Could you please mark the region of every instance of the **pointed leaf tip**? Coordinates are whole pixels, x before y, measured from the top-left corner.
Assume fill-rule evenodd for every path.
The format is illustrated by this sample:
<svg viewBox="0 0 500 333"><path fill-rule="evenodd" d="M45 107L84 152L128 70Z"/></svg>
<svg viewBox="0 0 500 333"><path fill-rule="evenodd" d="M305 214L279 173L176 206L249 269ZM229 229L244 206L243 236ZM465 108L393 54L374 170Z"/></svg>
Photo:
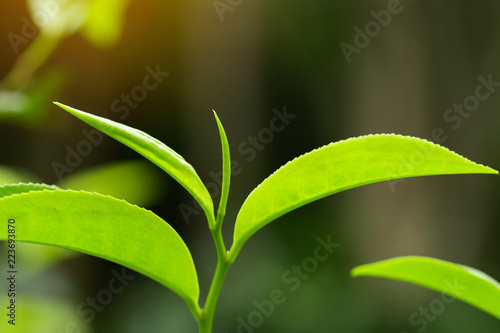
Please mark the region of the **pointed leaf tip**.
<svg viewBox="0 0 500 333"><path fill-rule="evenodd" d="M230 257L233 261L247 239L265 225L292 210L319 199L338 192L357 187L378 182L410 177L453 174L498 174L496 170L473 162L439 145L423 139L395 134L376 134L347 139L321 147L294 159L277 170L254 189L245 200L237 217L234 234L234 241ZM394 186L391 182L388 187Z"/></svg>
<svg viewBox="0 0 500 333"><path fill-rule="evenodd" d="M223 219L225 215L227 202L229 193L231 173L231 162L229 145L226 133L220 120L216 112L213 110L215 119L217 124L220 136L222 151L222 170L223 176L221 190L221 196L218 209L217 216L216 225L213 227L220 227L222 223Z"/></svg>
<svg viewBox="0 0 500 333"><path fill-rule="evenodd" d="M180 184L193 196L203 209L211 226L215 224L214 209L212 200L210 194L193 167L179 154L159 140L142 131L114 121L101 117L55 102L55 104L76 117L129 147L145 157L166 172Z"/></svg>
<svg viewBox="0 0 500 333"><path fill-rule="evenodd" d="M453 263L446 261L433 258L416 256L407 256L389 259L376 262L355 267L351 272L352 277L367 276L384 278L402 281L422 286L461 300L474 306L500 319L500 283L488 275L474 268Z"/></svg>

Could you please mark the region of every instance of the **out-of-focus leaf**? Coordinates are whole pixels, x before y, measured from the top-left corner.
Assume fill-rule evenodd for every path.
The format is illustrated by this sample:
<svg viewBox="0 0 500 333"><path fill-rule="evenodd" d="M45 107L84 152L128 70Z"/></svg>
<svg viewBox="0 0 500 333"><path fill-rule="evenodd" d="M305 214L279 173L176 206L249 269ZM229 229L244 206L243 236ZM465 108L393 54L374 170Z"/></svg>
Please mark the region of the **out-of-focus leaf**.
<svg viewBox="0 0 500 333"><path fill-rule="evenodd" d="M108 164L80 172L76 172L65 177L62 182L57 185L67 189L89 191L112 196L140 206L151 206L158 203L165 191L165 183L162 178L163 174L160 170L150 163L146 161L122 161Z"/></svg>
<svg viewBox="0 0 500 333"><path fill-rule="evenodd" d="M22 119L26 123L36 123L48 119L49 110L51 110L50 106L50 102L54 94L66 84L67 80L67 74L62 68L54 67L37 75L26 89L27 94L30 98L28 107Z"/></svg>
<svg viewBox="0 0 500 333"><path fill-rule="evenodd" d="M81 255L80 252L70 250L58 247L48 246L22 242L16 243L16 256L22 259L22 276L23 280L29 280L38 274L51 266L61 262ZM0 254L5 253L5 258L7 255L7 247L0 241ZM1 251L1 250L5 247L5 251Z"/></svg>
<svg viewBox="0 0 500 333"><path fill-rule="evenodd" d="M0 185L6 184L23 183L35 182L39 182L38 177L31 173L27 171L20 168L8 167L9 166L0 165Z"/></svg>
<svg viewBox="0 0 500 333"><path fill-rule="evenodd" d="M101 47L109 47L114 45L120 37L123 29L125 17L125 11L130 0L90 0L89 14L80 31L85 37L95 45Z"/></svg>
<svg viewBox="0 0 500 333"><path fill-rule="evenodd" d="M0 119L2 118L15 116L21 113L28 108L29 102L29 98L24 92L16 91L0 91Z"/></svg>
<svg viewBox="0 0 500 333"><path fill-rule="evenodd" d="M22 293L16 296L16 315L15 326L8 323L9 317L5 315L8 313L7 307L10 301L6 292L0 293L0 304L5 305L2 310L3 314L0 323L0 332L5 333L45 333L68 332L91 333L91 326L84 321L85 317L79 316L75 310L78 305L72 304L66 301L59 301L52 298L36 296L27 296L25 290L24 295ZM3 287L2 290L7 290Z"/></svg>
<svg viewBox="0 0 500 333"><path fill-rule="evenodd" d="M48 118L48 112L50 108L52 97L56 91L62 87L66 81L66 76L64 71L59 68L52 68L32 78L29 84L21 90L17 91L8 91L6 90L0 91L0 122L5 121L19 125L36 125Z"/></svg>
<svg viewBox="0 0 500 333"><path fill-rule="evenodd" d="M64 1L46 0L28 0L28 5L33 23L35 23L43 34L53 37L72 34L78 30L87 18L89 7L88 1L84 0L68 0Z"/></svg>

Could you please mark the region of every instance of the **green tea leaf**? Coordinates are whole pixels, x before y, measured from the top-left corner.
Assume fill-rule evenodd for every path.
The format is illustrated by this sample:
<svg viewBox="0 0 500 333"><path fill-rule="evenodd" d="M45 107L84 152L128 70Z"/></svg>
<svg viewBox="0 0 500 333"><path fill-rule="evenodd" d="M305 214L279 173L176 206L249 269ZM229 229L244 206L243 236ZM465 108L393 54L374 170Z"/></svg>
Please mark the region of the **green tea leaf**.
<svg viewBox="0 0 500 333"><path fill-rule="evenodd" d="M407 136L382 134L358 137L330 144L301 156L286 164L261 183L246 199L238 214L235 227L233 247L229 259L234 260L243 245L250 236L267 224L286 213L308 203L338 192L368 184L400 178L431 175L484 173L489 174L498 174L495 170L475 163L443 147L425 140Z"/></svg>
<svg viewBox="0 0 500 333"><path fill-rule="evenodd" d="M0 186L0 198L1 198L17 194L27 193L32 191L55 190L59 189L57 186L44 184L38 183L40 184L28 183L19 183L17 184L7 184Z"/></svg>
<svg viewBox="0 0 500 333"><path fill-rule="evenodd" d="M221 197L218 209L217 218L217 223L220 225L222 222L225 215L230 185L231 171L231 163L229 145L227 137L223 127L217 115L214 110L214 115L217 123L220 135L222 148L223 172L223 178L221 192Z"/></svg>
<svg viewBox="0 0 500 333"><path fill-rule="evenodd" d="M56 102L55 104L90 125L101 131L134 150L145 157L165 171L184 187L197 201L204 211L209 223L210 228L215 225L214 209L212 200L208 191L192 166L180 155L160 141L141 131L114 121L87 113Z"/></svg>
<svg viewBox="0 0 500 333"><path fill-rule="evenodd" d="M150 211L130 204L124 201L94 193L54 190L52 191L39 191L10 196L0 199L0 240L8 240L13 233L7 230L15 230L15 240L19 242L28 242L56 246L77 251L102 258L125 266L153 279L171 289L184 299L196 317L199 313L198 301L199 291L196 270L188 248L175 230L159 217Z"/></svg>
<svg viewBox="0 0 500 333"><path fill-rule="evenodd" d="M484 273L474 268L428 257L409 256L395 258L355 267L351 272L353 277L364 276L369 276L385 278L403 281L423 286L456 298L468 303L500 319L500 283L496 281L491 277Z"/></svg>

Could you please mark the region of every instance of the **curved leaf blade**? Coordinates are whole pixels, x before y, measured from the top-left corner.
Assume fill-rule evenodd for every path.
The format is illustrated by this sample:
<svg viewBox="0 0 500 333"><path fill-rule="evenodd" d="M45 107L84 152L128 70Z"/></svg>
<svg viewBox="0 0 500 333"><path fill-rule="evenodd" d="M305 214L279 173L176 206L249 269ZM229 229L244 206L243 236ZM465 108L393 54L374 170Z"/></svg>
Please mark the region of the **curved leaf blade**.
<svg viewBox="0 0 500 333"><path fill-rule="evenodd" d="M0 230L0 240L8 240L8 221L13 219L15 228L15 241L27 242L62 247L109 260L134 270L159 282L180 295L186 302L195 315L199 313L197 302L199 295L199 288L195 267L188 248L174 229L159 217L150 211L130 204L124 201L94 193L57 190L51 191L39 191L10 196L0 199L0 220L3 227Z"/></svg>
<svg viewBox="0 0 500 333"><path fill-rule="evenodd" d="M217 218L216 223L219 228L223 221L226 212L226 208L228 197L230 185L231 171L231 165L230 152L228 140L224 129L215 111L213 111L218 127L221 140L222 151L223 177L221 191L221 196L217 214Z"/></svg>
<svg viewBox="0 0 500 333"><path fill-rule="evenodd" d="M373 263L355 267L351 272L352 277L364 276L368 276L392 279L416 284L445 294L454 297L470 304L500 319L500 283L496 281L488 275L474 268L428 257L408 256L384 260Z"/></svg>
<svg viewBox="0 0 500 333"><path fill-rule="evenodd" d="M19 183L15 184L5 184L0 187L0 199L4 197L10 196L15 194L19 194L26 193L33 191L54 190L61 189L58 187L53 185L49 185L41 183Z"/></svg>
<svg viewBox="0 0 500 333"><path fill-rule="evenodd" d="M122 143L134 150L155 164L166 172L185 188L199 203L206 215L210 226L213 227L215 223L214 210L212 199L208 191L192 166L180 155L157 139L142 131L108 119L90 114L56 102L54 103L76 117Z"/></svg>
<svg viewBox="0 0 500 333"><path fill-rule="evenodd" d="M348 139L319 148L301 156L287 163L262 182L246 199L237 216L234 234L234 241L230 256L231 260L234 260L242 246L250 236L267 224L288 212L306 204L335 193L360 186L393 179L431 175L460 174L497 174L498 172L488 167L477 164L441 146L419 138L390 134L379 134Z"/></svg>

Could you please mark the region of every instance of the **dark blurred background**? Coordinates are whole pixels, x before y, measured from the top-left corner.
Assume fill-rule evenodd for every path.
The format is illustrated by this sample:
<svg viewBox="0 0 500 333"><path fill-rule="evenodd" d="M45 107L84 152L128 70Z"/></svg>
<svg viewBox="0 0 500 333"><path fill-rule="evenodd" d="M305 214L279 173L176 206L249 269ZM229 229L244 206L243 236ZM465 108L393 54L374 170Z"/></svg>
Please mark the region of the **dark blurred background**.
<svg viewBox="0 0 500 333"><path fill-rule="evenodd" d="M139 155L107 136L71 166L67 162L69 152L78 150L90 127L51 104L53 100L141 129L166 143L192 164L204 182L212 182L221 168L220 142L212 110L216 110L228 134L233 160L239 162L240 172L233 176L224 233L227 247L231 242L234 219L247 194L275 169L297 156L331 142L370 133L398 133L434 140L435 131L441 133L441 144L477 162L499 169L500 117L500 4L496 1L312 1L278 0L265 2L244 0L192 1L45 1L0 2L0 81L0 175L2 182L40 181L70 188L104 191L149 208L170 223L187 242L196 263L204 300L215 266L215 249L203 214L182 214L180 204L194 207L188 192L143 160ZM315 202L287 215L263 229L246 244L228 276L217 309L214 332L396 332L499 332L500 321L458 300L426 318L419 312L440 298L439 293L395 281L349 277L350 269L357 265L403 255L426 255L474 267L500 280L499 218L500 182L495 176L468 175L418 178L366 186ZM182 299L150 279L135 274L135 279L91 320L77 310L104 289L120 267L101 259L65 252L45 253L45 246L19 246L24 317L37 323L37 328L26 332L72 332L71 321L83 332L196 332L196 325ZM334 253L292 291L283 275L314 253L318 237L341 244ZM259 322L255 304L269 299L274 289L282 289L287 300ZM279 130L269 135L270 122L278 114L288 114ZM44 17L56 20L63 11L67 14L61 28L45 24ZM460 104L473 102L478 84L488 96L459 110ZM27 22L37 22L43 29L39 33Z"/></svg>

